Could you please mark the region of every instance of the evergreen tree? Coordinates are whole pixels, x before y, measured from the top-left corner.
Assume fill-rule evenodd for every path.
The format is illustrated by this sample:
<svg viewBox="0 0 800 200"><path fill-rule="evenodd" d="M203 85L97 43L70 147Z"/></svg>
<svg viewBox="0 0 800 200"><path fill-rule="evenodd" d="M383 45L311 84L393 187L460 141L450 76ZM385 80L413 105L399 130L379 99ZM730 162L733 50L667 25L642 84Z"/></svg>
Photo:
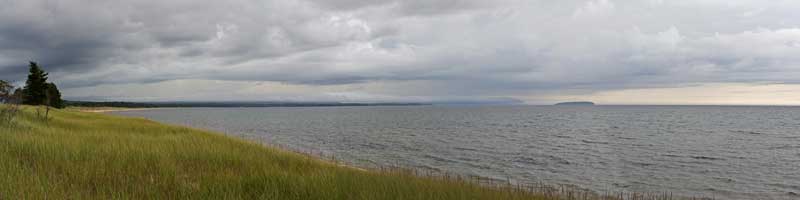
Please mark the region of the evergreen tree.
<svg viewBox="0 0 800 200"><path fill-rule="evenodd" d="M55 84L51 82L46 84L46 95L47 97L46 104L55 108L64 108L64 104L62 98L61 100L61 96L60 92Z"/></svg>
<svg viewBox="0 0 800 200"><path fill-rule="evenodd" d="M32 105L45 105L47 100L47 89L48 85L47 80L48 73L44 72L37 64L36 62L30 62L29 68L29 75L23 90L23 104Z"/></svg>

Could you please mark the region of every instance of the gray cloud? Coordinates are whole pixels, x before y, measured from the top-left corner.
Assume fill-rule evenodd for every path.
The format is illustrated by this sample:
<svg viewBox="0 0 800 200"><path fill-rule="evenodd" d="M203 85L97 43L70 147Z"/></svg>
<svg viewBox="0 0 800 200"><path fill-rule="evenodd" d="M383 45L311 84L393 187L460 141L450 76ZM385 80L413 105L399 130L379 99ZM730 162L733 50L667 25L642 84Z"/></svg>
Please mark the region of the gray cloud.
<svg viewBox="0 0 800 200"><path fill-rule="evenodd" d="M428 16L448 14L459 13L466 11L491 8L504 2L495 1L467 0L440 0L436 1L416 0L380 0L376 1L364 0L334 0L330 1L320 0L310 0L316 5L329 10L342 11L352 11L367 8L383 8L388 9L390 14L396 15L417 16Z"/></svg>
<svg viewBox="0 0 800 200"><path fill-rule="evenodd" d="M118 1L108 2L31 0L27 1L3 1L0 16L0 79L23 79L27 60L39 61L50 72L52 78L68 90L122 84L151 85L176 80L271 82L319 87L312 93L325 93L327 87L384 83L394 84L359 92L390 96L460 96L489 97L534 95L563 90L587 93L623 89L673 87L689 84L718 83L797 83L800 72L800 21L794 20L800 3L793 1L668 1L652 0L488 1L466 0L420 1L370 1L352 0L330 1L259 1L251 0L215 1Z"/></svg>

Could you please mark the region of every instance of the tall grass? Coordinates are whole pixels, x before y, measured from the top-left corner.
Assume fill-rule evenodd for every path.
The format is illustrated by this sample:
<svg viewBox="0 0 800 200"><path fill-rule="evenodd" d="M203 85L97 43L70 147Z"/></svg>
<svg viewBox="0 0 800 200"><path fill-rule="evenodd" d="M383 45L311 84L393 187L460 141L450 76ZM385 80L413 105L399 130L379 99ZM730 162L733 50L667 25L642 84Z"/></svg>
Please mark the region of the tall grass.
<svg viewBox="0 0 800 200"><path fill-rule="evenodd" d="M11 124L0 125L0 199L619 199L612 195L604 197L576 190L561 190L551 187L487 186L465 179L436 176L421 176L402 170L368 171L339 166L307 156L261 145L211 132L183 127L166 125L147 120L65 110L51 111L51 119L45 120L36 117L33 107L24 107ZM646 199L662 199L654 196Z"/></svg>

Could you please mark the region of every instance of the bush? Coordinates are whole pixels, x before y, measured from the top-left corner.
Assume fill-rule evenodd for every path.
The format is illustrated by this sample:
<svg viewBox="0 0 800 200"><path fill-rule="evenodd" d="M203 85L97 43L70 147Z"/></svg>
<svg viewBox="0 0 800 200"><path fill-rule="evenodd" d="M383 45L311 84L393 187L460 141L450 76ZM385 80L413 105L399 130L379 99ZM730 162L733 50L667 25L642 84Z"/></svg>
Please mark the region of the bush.
<svg viewBox="0 0 800 200"><path fill-rule="evenodd" d="M0 120L0 124L9 124L18 113L21 101L22 93L19 89L16 89L13 85L6 81L0 80L0 105Z"/></svg>

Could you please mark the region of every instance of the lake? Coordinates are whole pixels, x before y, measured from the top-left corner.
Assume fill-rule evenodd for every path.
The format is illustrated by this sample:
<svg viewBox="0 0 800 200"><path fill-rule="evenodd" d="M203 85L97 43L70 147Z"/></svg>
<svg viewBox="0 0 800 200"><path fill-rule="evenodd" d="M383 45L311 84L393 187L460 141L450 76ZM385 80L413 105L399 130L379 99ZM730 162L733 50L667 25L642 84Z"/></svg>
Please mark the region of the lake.
<svg viewBox="0 0 800 200"><path fill-rule="evenodd" d="M452 173L520 183L568 184L597 191L671 192L681 196L702 196L720 199L800 199L800 107L669 106L389 106L385 107L309 107L287 108L181 108L114 112L121 115L144 117L158 121L220 131L229 135L301 151L321 152L353 165L365 167L395 166Z"/></svg>

